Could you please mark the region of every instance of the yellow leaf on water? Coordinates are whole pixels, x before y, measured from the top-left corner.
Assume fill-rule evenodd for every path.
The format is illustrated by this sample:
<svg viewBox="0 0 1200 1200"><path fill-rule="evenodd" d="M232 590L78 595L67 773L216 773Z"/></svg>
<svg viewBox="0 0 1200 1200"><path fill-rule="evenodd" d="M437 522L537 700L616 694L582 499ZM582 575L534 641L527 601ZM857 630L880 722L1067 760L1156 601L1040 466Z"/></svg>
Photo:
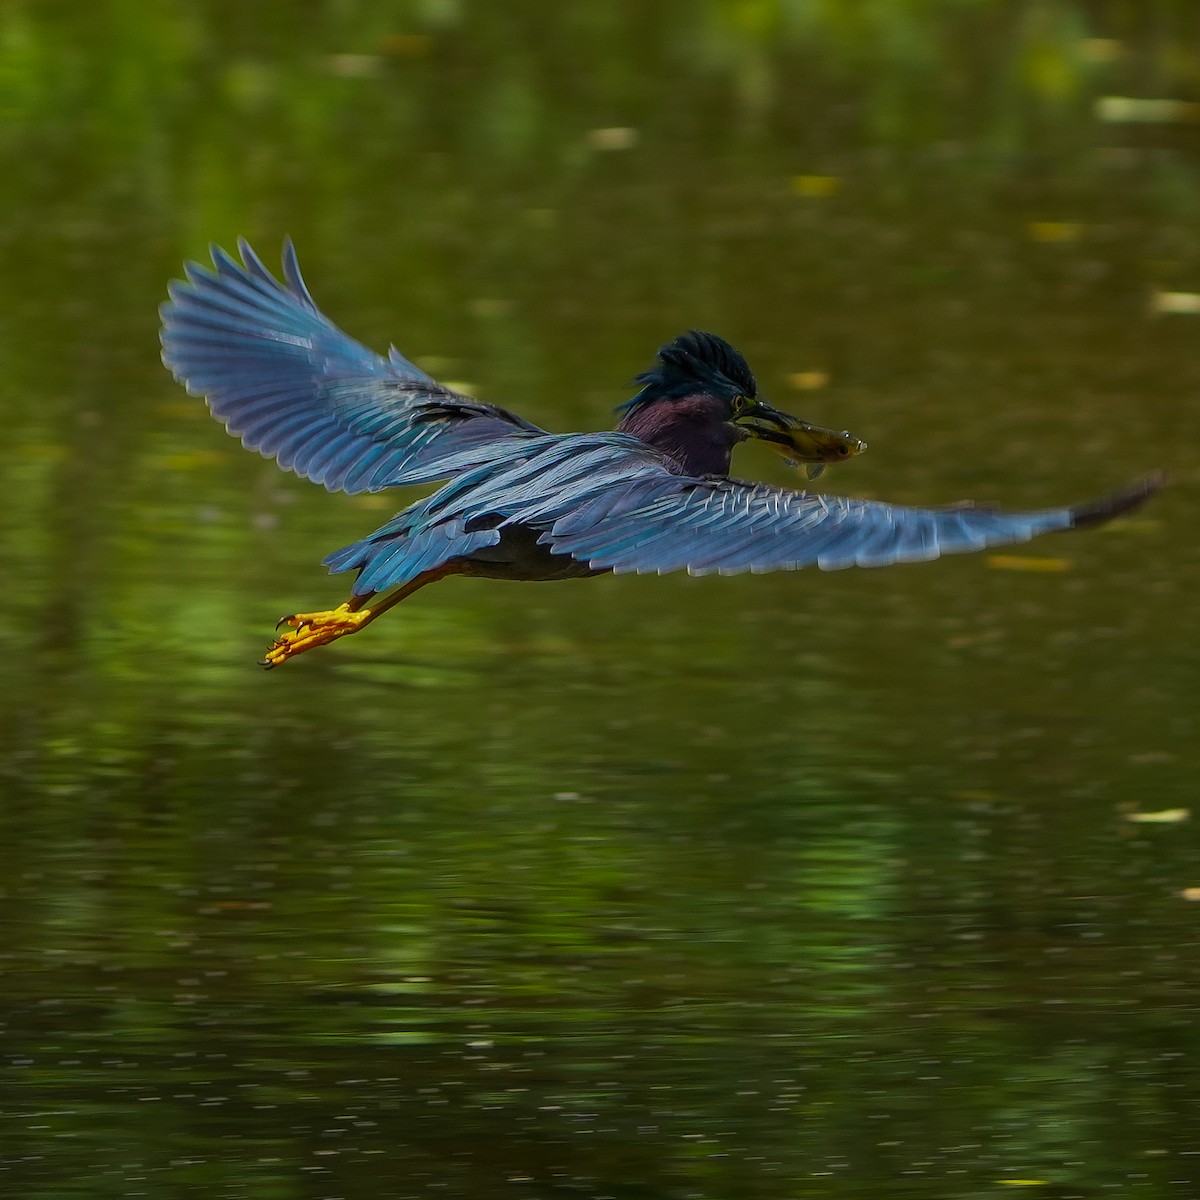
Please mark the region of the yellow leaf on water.
<svg viewBox="0 0 1200 1200"><path fill-rule="evenodd" d="M987 566L997 569L1033 572L1061 572L1069 570L1073 565L1072 560L1063 558L1041 557L1018 555L989 555L986 559Z"/></svg>
<svg viewBox="0 0 1200 1200"><path fill-rule="evenodd" d="M1200 104L1173 99L1108 96L1097 100L1095 111L1099 120L1110 123L1131 123L1138 124L1200 121Z"/></svg>
<svg viewBox="0 0 1200 1200"><path fill-rule="evenodd" d="M1153 315L1195 315L1200 314L1200 293L1177 291L1160 291L1153 292L1150 301L1150 310Z"/></svg>
<svg viewBox="0 0 1200 1200"><path fill-rule="evenodd" d="M788 381L792 387L801 390L817 390L826 386L830 377L827 371L819 370L807 370L789 374Z"/></svg>
<svg viewBox="0 0 1200 1200"><path fill-rule="evenodd" d="M1047 1186L1049 1181L1045 1180L1023 1179L1002 1179L994 1181L1001 1185L1020 1187L1028 1187Z"/></svg>
<svg viewBox="0 0 1200 1200"><path fill-rule="evenodd" d="M1179 896L1184 899L1190 901L1200 901L1200 887L1188 887L1183 889L1179 892Z"/></svg>
<svg viewBox="0 0 1200 1200"><path fill-rule="evenodd" d="M587 145L594 150L605 151L621 151L633 148L638 143L638 132L635 128L627 127L596 128L588 132L586 139Z"/></svg>
<svg viewBox="0 0 1200 1200"><path fill-rule="evenodd" d="M1186 808L1175 808L1154 811L1134 812L1126 813L1126 820L1137 823L1156 824L1169 824L1178 823L1188 820L1190 816L1190 810Z"/></svg>
<svg viewBox="0 0 1200 1200"><path fill-rule="evenodd" d="M840 189L842 181L839 177L830 175L807 174L793 176L791 183L793 192L798 195L809 198L822 198L830 196Z"/></svg>

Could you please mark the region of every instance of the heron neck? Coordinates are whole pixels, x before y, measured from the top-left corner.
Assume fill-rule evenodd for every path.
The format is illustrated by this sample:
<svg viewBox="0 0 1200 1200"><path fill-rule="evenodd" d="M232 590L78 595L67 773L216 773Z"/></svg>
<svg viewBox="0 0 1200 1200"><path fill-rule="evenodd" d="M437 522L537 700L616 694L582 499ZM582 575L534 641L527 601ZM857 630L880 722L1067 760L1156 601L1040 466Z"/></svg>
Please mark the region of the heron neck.
<svg viewBox="0 0 1200 1200"><path fill-rule="evenodd" d="M618 427L618 431L634 436L663 454L671 472L682 475L728 475L734 446L739 439L737 431L723 419L712 420L697 406L688 404L686 397L683 401L654 403L638 407L624 414Z"/></svg>

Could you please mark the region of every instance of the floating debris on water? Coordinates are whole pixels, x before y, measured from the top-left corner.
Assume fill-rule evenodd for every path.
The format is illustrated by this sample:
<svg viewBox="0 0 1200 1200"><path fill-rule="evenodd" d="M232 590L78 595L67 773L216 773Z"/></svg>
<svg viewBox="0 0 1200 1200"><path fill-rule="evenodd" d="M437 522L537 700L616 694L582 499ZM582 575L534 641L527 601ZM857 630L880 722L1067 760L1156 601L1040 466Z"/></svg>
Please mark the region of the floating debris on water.
<svg viewBox="0 0 1200 1200"><path fill-rule="evenodd" d="M1200 293L1180 291L1160 291L1152 293L1150 304L1150 312L1154 315L1200 315Z"/></svg>
<svg viewBox="0 0 1200 1200"><path fill-rule="evenodd" d="M1138 811L1126 813L1124 818L1130 822L1146 824L1174 824L1184 822L1190 818L1190 810L1184 807L1151 811Z"/></svg>
<svg viewBox="0 0 1200 1200"><path fill-rule="evenodd" d="M1170 99L1141 98L1117 96L1108 96L1098 99L1095 111L1098 119L1108 123L1157 123L1200 122L1200 103Z"/></svg>
<svg viewBox="0 0 1200 1200"><path fill-rule="evenodd" d="M829 383L830 377L828 372L821 370L807 370L790 374L787 378L790 385L797 390L818 390L825 387Z"/></svg>
<svg viewBox="0 0 1200 1200"><path fill-rule="evenodd" d="M825 198L835 193L842 187L842 181L840 177L831 175L811 174L801 174L793 177L791 181L792 191L797 195L809 198Z"/></svg>
<svg viewBox="0 0 1200 1200"><path fill-rule="evenodd" d="M1061 572L1069 570L1073 564L1071 559L1040 556L1014 555L998 555L988 555L985 561L988 566L996 569L1035 572Z"/></svg>
<svg viewBox="0 0 1200 1200"><path fill-rule="evenodd" d="M639 138L638 131L631 127L609 127L594 129L588 132L586 139L587 145L592 149L602 151L619 151L631 149L637 145Z"/></svg>

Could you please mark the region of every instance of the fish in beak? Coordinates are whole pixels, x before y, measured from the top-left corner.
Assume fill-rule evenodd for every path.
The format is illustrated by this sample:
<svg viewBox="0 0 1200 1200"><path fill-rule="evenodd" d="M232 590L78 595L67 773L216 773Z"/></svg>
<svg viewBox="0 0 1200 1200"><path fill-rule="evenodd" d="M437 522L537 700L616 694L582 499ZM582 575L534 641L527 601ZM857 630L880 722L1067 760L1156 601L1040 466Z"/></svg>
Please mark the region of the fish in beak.
<svg viewBox="0 0 1200 1200"><path fill-rule="evenodd" d="M747 435L767 442L793 465L803 469L808 478L816 478L828 463L841 461L859 454L867 448L866 443L845 431L839 432L820 427L781 411L762 401L752 401L734 417L734 425Z"/></svg>

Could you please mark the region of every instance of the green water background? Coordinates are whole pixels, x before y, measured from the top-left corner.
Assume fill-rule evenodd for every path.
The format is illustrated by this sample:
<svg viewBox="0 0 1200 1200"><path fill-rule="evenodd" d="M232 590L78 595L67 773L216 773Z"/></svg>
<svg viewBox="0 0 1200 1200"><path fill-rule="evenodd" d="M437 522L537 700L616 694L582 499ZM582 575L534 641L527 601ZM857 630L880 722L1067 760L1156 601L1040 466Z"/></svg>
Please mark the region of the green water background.
<svg viewBox="0 0 1200 1200"><path fill-rule="evenodd" d="M1196 807L1197 527L1200 245L1200 12L1193 3L1041 0L662 0L647 2L9 3L0 8L0 612L0 1192L26 1200L150 1197L766 1200L1200 1195L1200 902L1195 822L1129 818ZM388 517L403 496L332 497L240 449L158 364L156 307L183 260L242 233L268 258L291 233L317 300L343 328L554 429L603 428L658 344L686 327L715 328L742 348L776 404L866 438L871 452L820 481L831 490L919 504L973 497L1019 507L1080 500L1162 466L1172 487L1143 513L1108 530L1036 542L1014 566L979 556L883 571L694 580L619 578L534 587L449 580L362 635L266 675L255 667L279 613L337 604L345 588L318 560ZM796 477L752 447L736 469L779 483Z"/></svg>

